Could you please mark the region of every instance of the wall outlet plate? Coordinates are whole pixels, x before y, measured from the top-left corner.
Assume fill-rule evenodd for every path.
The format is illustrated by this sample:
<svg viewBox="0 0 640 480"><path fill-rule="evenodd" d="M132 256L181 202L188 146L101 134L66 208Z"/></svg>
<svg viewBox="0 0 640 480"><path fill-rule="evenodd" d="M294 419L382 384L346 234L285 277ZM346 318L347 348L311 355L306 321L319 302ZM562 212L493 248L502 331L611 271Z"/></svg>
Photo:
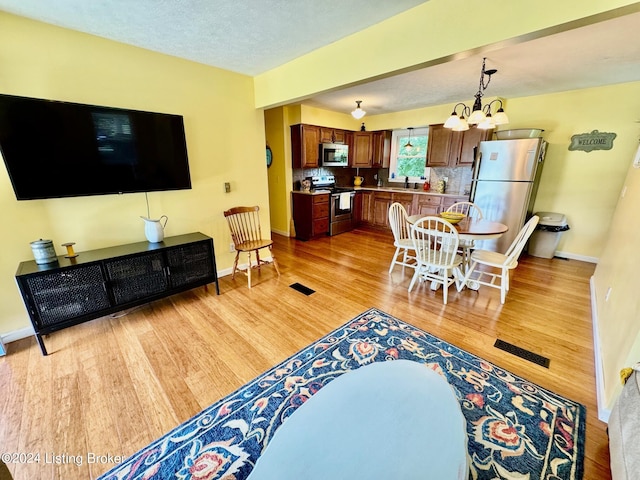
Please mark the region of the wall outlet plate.
<svg viewBox="0 0 640 480"><path fill-rule="evenodd" d="M235 246L233 242L232 241L229 245L229 251L230 253L234 253L236 250L235 251Z"/></svg>
<svg viewBox="0 0 640 480"><path fill-rule="evenodd" d="M225 182L224 185L224 189L226 193L229 193L231 191L231 187L229 182Z"/></svg>

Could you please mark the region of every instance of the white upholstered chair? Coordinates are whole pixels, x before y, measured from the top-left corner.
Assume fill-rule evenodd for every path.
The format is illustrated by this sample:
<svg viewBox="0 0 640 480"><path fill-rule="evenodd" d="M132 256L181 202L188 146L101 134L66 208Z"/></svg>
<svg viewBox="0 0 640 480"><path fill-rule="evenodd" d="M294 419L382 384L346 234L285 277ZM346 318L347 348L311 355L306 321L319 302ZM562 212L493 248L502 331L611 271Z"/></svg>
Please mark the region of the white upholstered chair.
<svg viewBox="0 0 640 480"><path fill-rule="evenodd" d="M388 212L388 218L394 238L394 245L396 249L389 268L389 273L391 273L395 265L400 265L415 268L416 263L415 258L415 252L410 233L410 225L408 221L408 215L405 207L401 204L396 202L391 205Z"/></svg>
<svg viewBox="0 0 640 480"><path fill-rule="evenodd" d="M522 228L510 246L504 254L496 252L484 250L475 250L471 253L470 260L470 266L466 273L463 281L457 286L459 291L467 284L471 289L481 285L500 289L501 295L501 304L505 303L507 291L509 290L509 272L517 267L518 263L518 259L528 240L538 223L539 217L534 215ZM477 266L485 266L489 270L479 270Z"/></svg>
<svg viewBox="0 0 640 480"><path fill-rule="evenodd" d="M411 226L411 236L415 250L417 263L414 275L409 286L409 293L418 279L422 281L430 281L432 285L443 285L443 302L447 305L448 287L455 282L457 287L463 276L460 270L463 258L457 253L459 242L458 233L454 226L442 218L427 216L420 219Z"/></svg>

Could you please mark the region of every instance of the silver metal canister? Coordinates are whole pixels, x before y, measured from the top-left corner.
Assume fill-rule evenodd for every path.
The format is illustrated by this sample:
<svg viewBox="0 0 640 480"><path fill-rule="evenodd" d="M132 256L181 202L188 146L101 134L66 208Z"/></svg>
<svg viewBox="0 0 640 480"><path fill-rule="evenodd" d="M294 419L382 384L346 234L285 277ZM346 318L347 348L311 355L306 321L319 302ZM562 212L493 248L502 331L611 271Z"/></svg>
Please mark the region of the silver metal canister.
<svg viewBox="0 0 640 480"><path fill-rule="evenodd" d="M30 243L36 263L39 264L45 264L52 263L58 260L55 251L52 240L46 240L40 239Z"/></svg>

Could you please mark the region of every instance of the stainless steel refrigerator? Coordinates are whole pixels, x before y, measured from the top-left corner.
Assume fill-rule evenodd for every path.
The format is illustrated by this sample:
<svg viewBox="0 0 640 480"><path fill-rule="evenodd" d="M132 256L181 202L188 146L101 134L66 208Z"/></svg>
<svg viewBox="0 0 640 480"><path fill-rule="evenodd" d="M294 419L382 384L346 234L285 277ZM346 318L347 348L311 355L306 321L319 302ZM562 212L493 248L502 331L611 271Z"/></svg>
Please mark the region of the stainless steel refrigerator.
<svg viewBox="0 0 640 480"><path fill-rule="evenodd" d="M474 167L470 199L482 210L483 218L505 224L509 227L508 231L498 239L475 241L476 248L504 253L510 245L526 221L531 215L545 156L546 142L541 138L526 139L484 141L480 143Z"/></svg>

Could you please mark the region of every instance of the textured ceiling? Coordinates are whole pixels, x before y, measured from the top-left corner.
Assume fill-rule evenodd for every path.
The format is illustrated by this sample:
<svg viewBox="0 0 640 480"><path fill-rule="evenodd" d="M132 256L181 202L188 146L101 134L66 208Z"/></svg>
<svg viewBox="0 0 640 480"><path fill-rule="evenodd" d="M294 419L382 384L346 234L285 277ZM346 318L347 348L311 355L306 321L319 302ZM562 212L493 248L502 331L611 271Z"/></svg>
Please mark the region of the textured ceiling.
<svg viewBox="0 0 640 480"><path fill-rule="evenodd" d="M635 81L640 81L640 12L556 34L503 47L497 46L462 58L412 72L315 96L303 103L331 110L347 112L355 108L355 100L362 100L362 108L370 114L379 114L471 100L478 89L482 60L486 56L486 69L498 69L484 95L489 96L498 96L506 99Z"/></svg>
<svg viewBox="0 0 640 480"><path fill-rule="evenodd" d="M422 0L170 0L0 0L0 10L29 18L210 65L252 76L266 71L425 2Z"/></svg>
<svg viewBox="0 0 640 480"><path fill-rule="evenodd" d="M417 0L136 0L0 0L0 10L71 29L249 75L256 75L425 2ZM487 46L483 51L465 52L427 68L314 96L305 100L305 104L346 113L355 108L355 100L363 100L362 107L371 115L471 100L477 90L482 58L487 56L487 69L498 69L485 95L511 98L640 80L640 12L631 14L532 40L516 40L508 45Z"/></svg>

